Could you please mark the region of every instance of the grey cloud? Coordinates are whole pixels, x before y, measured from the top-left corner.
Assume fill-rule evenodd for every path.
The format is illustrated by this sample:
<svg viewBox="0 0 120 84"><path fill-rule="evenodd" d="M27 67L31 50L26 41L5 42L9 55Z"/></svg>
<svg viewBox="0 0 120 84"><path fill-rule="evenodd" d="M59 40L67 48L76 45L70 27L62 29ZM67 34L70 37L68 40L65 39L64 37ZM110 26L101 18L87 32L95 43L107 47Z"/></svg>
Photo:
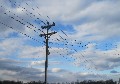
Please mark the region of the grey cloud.
<svg viewBox="0 0 120 84"><path fill-rule="evenodd" d="M114 62L106 59L98 59L102 61L100 62L101 63L97 63L98 60L94 60L93 63L90 63L90 66L98 68L96 69L101 71L102 69L102 71L112 69L116 67L119 67L119 62ZM111 60L113 59L115 58L111 58ZM94 65L92 64L95 63ZM103 61L101 60L105 60ZM88 65L89 65L89 64L88 63Z"/></svg>
<svg viewBox="0 0 120 84"><path fill-rule="evenodd" d="M111 50L105 51L97 50L93 49L95 48L90 48L89 50L85 50L86 52L85 53L81 51L80 51L77 53L75 54L74 52L73 56L76 56L78 59L77 58L75 62L78 66L85 65L85 67L89 69L89 68L92 69L96 70L101 71L112 69L113 69L120 66L119 63L120 65L120 61L118 60L120 60L118 56L114 55L114 53L117 53L119 52L119 48L117 49L118 51L116 52L113 50L115 49ZM78 57L81 57L80 54L81 53L85 56L81 58L83 60L79 61L80 58ZM108 53L106 55L102 53L104 52ZM92 53L95 52L97 53ZM84 61L87 60L86 62ZM92 45L91 47L93 47Z"/></svg>
<svg viewBox="0 0 120 84"><path fill-rule="evenodd" d="M22 63L23 62L21 62L15 60L3 58L1 59L0 60L0 70L9 70L17 72L17 71L21 71L23 69L21 67L17 66L18 63L18 65Z"/></svg>
<svg viewBox="0 0 120 84"><path fill-rule="evenodd" d="M107 59L108 61L116 63L116 62L120 63L120 57L116 57L118 58L111 58Z"/></svg>
<svg viewBox="0 0 120 84"><path fill-rule="evenodd" d="M26 67L18 66L19 65L19 61L17 61L9 59L1 59L0 62L0 75L1 75L3 80L5 80L7 77L7 79L11 79L12 77L12 80L19 80L17 79L24 81L24 82L27 81L40 81L38 80L44 81L44 71L39 69L31 68ZM67 79L61 78L58 74L58 76L53 74L55 73L50 70L48 70L49 75L48 76L49 82L54 82L63 81L64 79L64 81ZM16 74L11 74L12 72Z"/></svg>
<svg viewBox="0 0 120 84"><path fill-rule="evenodd" d="M43 72L43 71L33 68L24 67L20 66L18 66L19 64L18 65L19 61L18 62L10 59L3 59L5 60L0 60L0 73L3 73L6 69L6 72L8 73L0 74L2 76L3 75L3 79L6 80L6 78L4 78L4 76L8 77L9 79L9 75L10 76L14 78L13 80L15 80L17 78L19 78L19 80L30 80L28 81L37 80L38 81L39 80L39 76L36 75L44 73ZM7 72L15 72L15 74L11 75L12 74ZM43 78L42 76L41 80Z"/></svg>
<svg viewBox="0 0 120 84"><path fill-rule="evenodd" d="M0 63L0 74L2 77L2 79L6 79L7 77L7 79L14 78L11 80L17 80L17 79L21 80L25 82L26 81L34 81L32 80L36 81L40 80L44 81L44 71L38 69L25 67L20 66L19 67L17 63L19 63L19 62L9 59L3 59L5 60L1 60ZM60 73L56 73L50 70L48 70L48 81L51 82L59 82L64 81L62 82L71 81L76 81L74 77L76 77L73 75L75 74L71 72L63 69L59 69L59 71L57 68L53 70L58 72ZM85 77L84 78L88 77L88 74L86 74L86 76L83 76L81 72L81 74L76 74L79 75L80 80L82 76L82 78ZM89 77L92 77L92 75L89 75ZM13 73L15 74L10 74Z"/></svg>
<svg viewBox="0 0 120 84"><path fill-rule="evenodd" d="M120 73L118 72L114 70L113 70L109 72L112 73Z"/></svg>
<svg viewBox="0 0 120 84"><path fill-rule="evenodd" d="M24 81L24 82L29 81L40 81L38 80L44 81L44 71L39 69L24 67L16 65L18 64L14 65L12 65L19 62L13 60L11 63L11 60L5 59L7 60L3 59L5 60L1 61L0 66L0 75L1 75L3 80L7 78L7 79L11 79L12 77L12 80L19 80L17 79ZM56 73L50 70L48 70L48 81L51 82L69 82L76 81L76 79L80 80L81 81L87 79L85 80L92 79L97 79L95 78L100 79L102 77L106 77L103 75L96 75L91 73L91 74L89 73L77 72L77 74L69 71L67 70L61 69L57 70L57 68L53 70L59 72L57 73ZM12 73L14 74L11 74Z"/></svg>

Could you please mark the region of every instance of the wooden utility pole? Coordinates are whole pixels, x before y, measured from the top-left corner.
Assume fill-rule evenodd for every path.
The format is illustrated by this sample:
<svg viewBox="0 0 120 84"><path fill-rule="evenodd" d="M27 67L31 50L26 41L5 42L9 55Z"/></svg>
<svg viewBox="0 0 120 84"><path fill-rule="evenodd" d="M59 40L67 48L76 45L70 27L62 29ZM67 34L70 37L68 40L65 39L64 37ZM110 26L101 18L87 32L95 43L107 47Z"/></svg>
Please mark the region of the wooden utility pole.
<svg viewBox="0 0 120 84"><path fill-rule="evenodd" d="M49 49L48 43L50 36L58 32L53 31L55 32L53 32L49 33L49 29L53 26L55 26L55 25L54 21L53 24L50 25L48 21L46 26L41 26L42 29L47 29L47 33L42 32L45 34L40 34L41 37L45 36L44 37L46 41L45 40L46 46L46 54L45 67L45 84L47 84L47 75L48 61L48 56L50 53L48 47Z"/></svg>

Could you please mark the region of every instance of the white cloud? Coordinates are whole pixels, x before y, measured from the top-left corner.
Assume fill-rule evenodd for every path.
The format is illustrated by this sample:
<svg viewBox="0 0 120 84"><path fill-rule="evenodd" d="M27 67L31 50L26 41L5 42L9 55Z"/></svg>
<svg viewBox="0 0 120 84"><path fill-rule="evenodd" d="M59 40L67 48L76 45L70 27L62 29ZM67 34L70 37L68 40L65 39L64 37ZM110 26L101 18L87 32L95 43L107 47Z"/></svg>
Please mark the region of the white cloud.
<svg viewBox="0 0 120 84"><path fill-rule="evenodd" d="M45 60L40 60L42 61L32 61L31 64L33 66L37 65L38 66L42 66L40 65L44 66L45 64Z"/></svg>
<svg viewBox="0 0 120 84"><path fill-rule="evenodd" d="M4 40L3 39L0 43L0 48L1 46L0 50L1 48L0 55L3 56L9 56L13 53L18 51L16 49L20 48L17 46L22 45L22 42L20 38L9 38Z"/></svg>
<svg viewBox="0 0 120 84"><path fill-rule="evenodd" d="M40 9L35 11L38 12L38 10L41 14L41 12L43 13L41 18L44 17L48 16L53 18L54 16L54 20L61 21L61 24L64 24L65 22L69 24L69 23L72 24L77 33L78 34L75 34L71 37L77 37L73 39L77 39L81 37L82 39L85 37L85 39L96 40L96 38L98 38L97 40L101 40L112 37L117 36L119 36L119 34L118 34L120 30L119 26L119 14L120 10L119 9L118 10L120 1L92 1L94 0L88 1L83 1L75 0L74 2L72 1L67 1L69 0L64 1L64 0L59 2L58 0L56 1L54 0L50 1L46 0L46 1L37 0L35 5L30 1L24 1L30 4L27 7L26 3L22 3L21 1L20 5L24 8L24 7L26 8L31 12L38 16L39 18L38 14L33 11L32 8L37 9L36 6L36 4L40 3L39 4L41 5L38 5ZM31 19L33 18L30 19L30 14L27 16L23 11L23 14L19 14L18 12L19 15L26 20L32 21L36 18ZM15 8L12 8L11 11L13 11L16 13L18 13L14 11ZM86 36L87 35L93 35L93 36L84 37ZM30 6L32 5L32 7L31 8ZM113 11L108 11L111 10ZM92 29L93 31L90 30ZM52 13L51 11L52 9ZM13 20L12 22L14 22ZM11 22L10 24L12 24ZM16 24L18 24L17 22ZM113 4L114 3L116 4Z"/></svg>
<svg viewBox="0 0 120 84"><path fill-rule="evenodd" d="M62 69L58 68L53 68L52 70L53 74L55 72L56 73L57 71L57 73L62 71Z"/></svg>
<svg viewBox="0 0 120 84"><path fill-rule="evenodd" d="M45 56L45 48L44 47L40 47L26 46L22 46L22 50L20 54L19 52L19 56L23 58L40 58Z"/></svg>
<svg viewBox="0 0 120 84"><path fill-rule="evenodd" d="M120 61L119 56L120 49L119 47L115 48L113 48L109 50L106 51L106 50L95 49L95 48L94 44L90 44L88 45L89 47L87 49L83 50L77 52L72 54L71 56L74 58L75 58L76 61L74 62L78 67L84 65L85 63L86 68L91 69L98 70L102 71L101 70L105 71L104 70L114 69L115 67L119 67L119 59Z"/></svg>

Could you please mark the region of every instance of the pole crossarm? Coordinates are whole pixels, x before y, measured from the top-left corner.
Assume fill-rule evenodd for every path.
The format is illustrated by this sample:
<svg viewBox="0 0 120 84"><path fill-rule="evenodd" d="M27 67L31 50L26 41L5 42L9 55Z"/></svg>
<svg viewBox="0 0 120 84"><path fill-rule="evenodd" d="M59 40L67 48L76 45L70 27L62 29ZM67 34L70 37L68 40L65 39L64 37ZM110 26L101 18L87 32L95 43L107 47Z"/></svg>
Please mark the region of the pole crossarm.
<svg viewBox="0 0 120 84"><path fill-rule="evenodd" d="M55 32L53 32L46 34L41 34L39 35L40 37L45 36L45 38L48 34L50 36L57 33L58 32L53 31Z"/></svg>
<svg viewBox="0 0 120 84"><path fill-rule="evenodd" d="M50 25L48 21L46 26L41 26L42 29L48 29L49 30L52 26L56 26L55 25L54 21L53 24Z"/></svg>

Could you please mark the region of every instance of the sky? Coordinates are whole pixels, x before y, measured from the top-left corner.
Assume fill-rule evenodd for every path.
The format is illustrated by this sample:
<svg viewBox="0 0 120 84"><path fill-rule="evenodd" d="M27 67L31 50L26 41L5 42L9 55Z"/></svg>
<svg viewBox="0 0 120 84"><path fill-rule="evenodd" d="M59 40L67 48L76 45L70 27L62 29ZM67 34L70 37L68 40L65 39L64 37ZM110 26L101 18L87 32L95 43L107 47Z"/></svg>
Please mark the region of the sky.
<svg viewBox="0 0 120 84"><path fill-rule="evenodd" d="M52 25L54 21L56 25L49 29L49 33L56 31L56 34L50 36L49 41L49 50L50 54L48 57L49 61L48 66L48 82L70 82L80 80L78 81L89 80L104 80L111 79L118 80L120 77L120 32L120 11L119 7L120 1L118 0L60 0L0 0L0 80L18 80L26 82L31 81L40 81L38 80L44 81L44 72L45 54L46 56L44 39L46 38L38 36L41 34L46 33L46 30L40 27L47 25L47 21Z"/></svg>

